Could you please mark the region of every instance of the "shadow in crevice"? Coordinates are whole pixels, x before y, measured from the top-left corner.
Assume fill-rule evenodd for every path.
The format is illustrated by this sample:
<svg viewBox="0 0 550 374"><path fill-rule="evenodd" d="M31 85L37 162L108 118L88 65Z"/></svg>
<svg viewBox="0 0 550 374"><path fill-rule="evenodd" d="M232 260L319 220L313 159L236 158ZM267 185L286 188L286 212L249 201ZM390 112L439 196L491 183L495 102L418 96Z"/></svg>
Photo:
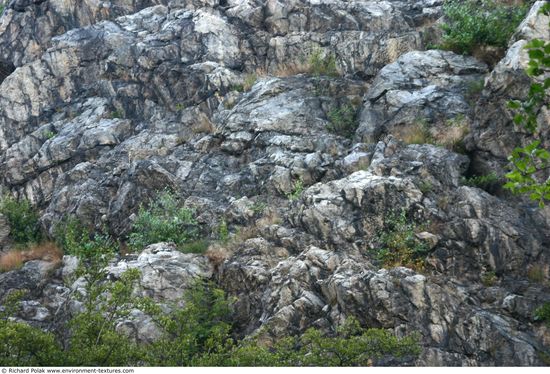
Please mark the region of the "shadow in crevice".
<svg viewBox="0 0 550 374"><path fill-rule="evenodd" d="M0 84L15 70L15 66L9 63L4 62L0 61Z"/></svg>

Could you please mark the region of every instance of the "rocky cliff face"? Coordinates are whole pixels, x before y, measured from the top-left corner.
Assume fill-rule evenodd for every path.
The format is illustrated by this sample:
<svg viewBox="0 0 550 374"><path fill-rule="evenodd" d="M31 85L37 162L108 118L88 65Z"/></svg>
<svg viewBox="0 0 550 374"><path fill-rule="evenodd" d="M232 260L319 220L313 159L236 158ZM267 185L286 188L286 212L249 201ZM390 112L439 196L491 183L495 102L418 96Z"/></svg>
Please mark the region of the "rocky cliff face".
<svg viewBox="0 0 550 374"><path fill-rule="evenodd" d="M215 265L202 255L182 255L167 243L150 246L138 256L119 259L110 270L114 277L128 267L142 268L141 291L159 301L176 299L194 277L212 278L238 299L235 310L238 333L272 339L304 331L310 325L328 329L352 314L367 326L389 328L401 335L419 331L424 351L417 365L542 365L541 353L549 350L550 330L534 320L533 309L550 299L550 212L501 192L462 185L464 176L493 170L502 175L506 155L524 137L515 130L504 103L525 93L529 82L523 71L527 57L520 47L533 37L548 39L548 19L533 10L519 30L505 58L492 71L480 61L448 52L425 50L441 14L441 0L402 1L117 0L104 1L11 0L0 20L0 64L6 73L0 88L0 189L28 198L41 209L43 226L49 230L68 213L123 238L139 205L159 190L170 186L199 214L201 225L214 227L224 220L232 231L245 226L247 231ZM0 274L0 297L13 288L33 289L22 318L47 325L71 291L63 279L74 261L67 257L63 267L53 273L46 262L30 261L20 270ZM396 265L383 270L370 251L394 214L402 212L423 227L419 236L430 248L425 267L417 271ZM453 147L402 143L403 133L420 122L437 138L448 138L453 126L465 131L451 139ZM349 136L334 130L330 112L349 105L359 106L359 128ZM310 75L312 54L327 62L334 55L336 77ZM142 314L135 323L142 340L154 339L154 330ZM453 145L469 130L461 155ZM534 267L542 273L542 281L528 276ZM481 94L470 88L484 81ZM297 180L304 187L297 195ZM0 243L6 230L0 226Z"/></svg>

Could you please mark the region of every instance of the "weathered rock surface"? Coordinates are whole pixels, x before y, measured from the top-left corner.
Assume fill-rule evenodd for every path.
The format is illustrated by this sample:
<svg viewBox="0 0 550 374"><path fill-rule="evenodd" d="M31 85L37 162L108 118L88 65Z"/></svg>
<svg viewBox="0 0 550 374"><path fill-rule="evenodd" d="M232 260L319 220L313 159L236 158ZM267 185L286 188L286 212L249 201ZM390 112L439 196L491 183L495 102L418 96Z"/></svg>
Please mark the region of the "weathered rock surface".
<svg viewBox="0 0 550 374"><path fill-rule="evenodd" d="M469 115L471 110L467 95L469 88L483 81L487 68L481 63L471 57L460 56L450 52L434 50L422 52L415 51L403 55L395 62L384 67L377 75L365 96L365 104L362 110L359 127L357 133L359 139L365 142L377 142L382 134L395 132L398 128L420 122L427 125L452 119L461 116Z"/></svg>
<svg viewBox="0 0 550 374"><path fill-rule="evenodd" d="M481 175L493 171L501 174L507 162L507 158L515 147L524 146L530 143L533 139L525 129L514 125L513 120L514 113L509 109L507 104L511 100L521 100L527 97L530 81L524 70L529 60L527 52L524 48L527 42L535 38L546 40L550 39L550 32L548 28L549 17L539 13L540 8L544 2L538 1L533 7L522 24L518 28L511 45L505 56L497 65L487 78L481 97L475 108L475 119L468 144L468 148L474 152L473 163L476 172ZM543 142L542 146L548 148L550 136L548 132L550 120L550 115L547 109L543 108L539 115L540 138Z"/></svg>
<svg viewBox="0 0 550 374"><path fill-rule="evenodd" d="M0 22L0 62L9 68L0 88L0 189L28 198L41 209L43 226L51 231L59 220L71 214L124 240L138 206L166 187L174 188L187 206L195 208L205 232L213 232L222 219L229 225L232 243L216 261L204 256L179 253L170 243L153 244L134 256L120 257L108 267L113 280L127 269L136 268L142 272L136 292L164 303L178 301L195 278L210 278L238 299L235 308L236 333L271 340L315 326L328 331L352 314L367 326L389 328L399 335L420 332L423 352L418 365L542 365L540 354L548 351L549 331L534 320L534 309L550 299L550 212L462 185L462 178L473 169L503 167L503 158L517 139L504 106L509 97L521 97L529 85L522 72L521 48L527 38L544 37L546 21L533 10L517 32L515 44L488 77L480 102L472 109L470 85L482 81L489 68L473 59L441 51L422 51L431 26L440 17L442 1L239 0L219 1L45 1L12 1ZM0 274L0 299L14 289L30 288L20 318L50 329L77 287L71 279L77 262L67 255L58 271L42 261L27 262L22 269ZM394 214L403 212L420 229L417 236L430 247L422 274L403 267L383 269L372 250ZM472 123L468 157L436 145L406 145L390 134L421 119L433 126L459 116ZM334 130L330 112L362 103L360 124L353 140ZM159 334L148 316L138 311L119 327L146 342ZM334 55L338 77L310 76L309 57ZM536 268L541 275L536 279L529 273Z"/></svg>

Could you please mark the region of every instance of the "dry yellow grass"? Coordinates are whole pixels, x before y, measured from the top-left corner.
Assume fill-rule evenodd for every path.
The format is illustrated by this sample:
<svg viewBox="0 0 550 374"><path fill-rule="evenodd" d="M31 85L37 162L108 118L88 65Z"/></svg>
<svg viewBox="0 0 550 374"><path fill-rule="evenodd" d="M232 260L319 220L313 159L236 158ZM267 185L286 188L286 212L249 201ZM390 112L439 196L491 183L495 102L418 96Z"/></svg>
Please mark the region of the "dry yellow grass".
<svg viewBox="0 0 550 374"><path fill-rule="evenodd" d="M421 122L416 122L409 125L395 127L391 132L393 136L407 144L421 144L430 143L431 139L430 133L427 129L425 124Z"/></svg>
<svg viewBox="0 0 550 374"><path fill-rule="evenodd" d="M23 255L21 251L14 250L4 254L0 256L0 272L4 272L14 270L20 268L24 263L23 259Z"/></svg>
<svg viewBox="0 0 550 374"><path fill-rule="evenodd" d="M12 250L4 254L0 255L0 271L4 272L14 270L19 268L26 262L33 260L38 260L38 259L56 264L60 263L64 254L59 247L53 242L45 242L33 246L26 250Z"/></svg>

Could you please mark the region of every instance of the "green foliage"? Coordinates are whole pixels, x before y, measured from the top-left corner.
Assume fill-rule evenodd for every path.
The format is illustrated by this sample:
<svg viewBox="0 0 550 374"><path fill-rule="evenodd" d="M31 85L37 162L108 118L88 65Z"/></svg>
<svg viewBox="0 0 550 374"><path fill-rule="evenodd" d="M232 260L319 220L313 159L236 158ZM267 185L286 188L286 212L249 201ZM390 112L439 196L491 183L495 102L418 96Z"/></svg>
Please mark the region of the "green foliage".
<svg viewBox="0 0 550 374"><path fill-rule="evenodd" d="M86 292L82 293L81 300L84 310L69 321L69 337L59 337L28 325L10 321L7 317L14 314L13 300L5 303L4 313L0 313L0 365L7 366L62 366L226 366L367 366L379 364L403 364L412 362L421 353L417 335L398 338L386 330L376 329L363 329L354 318L350 318L332 335L328 336L315 329L309 329L302 336L282 338L271 347L260 346L255 340L235 341L231 335L231 316L232 300L211 283L203 281L195 283L186 294L183 307L173 306L168 313L151 299L132 297L132 287L140 274L135 270L126 271L116 282L105 281L105 273L94 270L95 277L86 276ZM148 314L162 331L161 337L153 343L140 346L123 333L117 330L118 321L130 318L130 312L135 308L139 308Z"/></svg>
<svg viewBox="0 0 550 374"><path fill-rule="evenodd" d="M304 187L302 178L298 178L294 183L292 187L292 191L291 192L286 194L287 198L291 201L293 201L298 200L301 196L304 190Z"/></svg>
<svg viewBox="0 0 550 374"><path fill-rule="evenodd" d="M64 363L73 366L134 366L141 361L143 354L142 349L128 337L116 330L119 321L128 318L138 302L132 294L134 284L139 278L140 274L137 269L128 270L115 282L105 281L106 275L103 269L97 268L84 274L84 278L87 284L86 291L83 295L78 294L85 310L72 318L68 324L70 336L64 355Z"/></svg>
<svg viewBox="0 0 550 374"><path fill-rule="evenodd" d="M331 124L328 126L328 130L338 135L348 138L352 138L355 134L355 132L358 126L357 115L357 109L353 105L349 104L345 104L330 111L327 116Z"/></svg>
<svg viewBox="0 0 550 374"><path fill-rule="evenodd" d="M550 327L550 302L545 302L545 303L536 309L535 312L534 317L535 315L535 320L539 321L544 322Z"/></svg>
<svg viewBox="0 0 550 374"><path fill-rule="evenodd" d="M123 119L125 114L123 110L119 109L118 109L111 112L110 117L112 119Z"/></svg>
<svg viewBox="0 0 550 374"><path fill-rule="evenodd" d="M494 191L500 184L500 178L493 172L486 175L480 175L469 177L463 177L461 180L462 184L472 187L476 187L490 192Z"/></svg>
<svg viewBox="0 0 550 374"><path fill-rule="evenodd" d="M194 217L194 212L182 206L174 194L165 190L159 194L155 200L150 202L149 207L140 206L138 214L136 219L133 223L131 232L129 236L129 244L132 249L136 250L140 250L148 245L160 242L174 242L180 249L184 250L184 244L196 240L199 234L198 225Z"/></svg>
<svg viewBox="0 0 550 374"><path fill-rule="evenodd" d="M106 234L99 232L94 233L92 229L83 225L76 217L69 216L57 224L54 231L54 236L57 243L63 250L64 253L75 256L88 261L99 261L107 255L112 256L117 250L117 244Z"/></svg>
<svg viewBox="0 0 550 374"><path fill-rule="evenodd" d="M262 201L258 201L254 203L250 208L255 214L262 214L265 210L267 208L267 204L264 202Z"/></svg>
<svg viewBox="0 0 550 374"><path fill-rule="evenodd" d="M420 181L418 186L421 192L424 194L431 192L433 190L433 186L431 182L423 180L421 181Z"/></svg>
<svg viewBox="0 0 550 374"><path fill-rule="evenodd" d="M183 244L182 243L181 251L185 253L190 253L201 254L205 253L211 243L207 240L203 239L198 239L200 240L196 240Z"/></svg>
<svg viewBox="0 0 550 374"><path fill-rule="evenodd" d="M43 133L45 134L43 134L46 139L51 139L55 137L56 135L57 134L50 130L48 130Z"/></svg>
<svg viewBox="0 0 550 374"><path fill-rule="evenodd" d="M410 336L399 339L389 332L381 329L362 329L355 318L350 317L336 332L333 336L328 336L316 329L310 328L301 336L281 339L270 348L259 345L254 341L244 342L221 354L209 355L206 360L201 361L200 365L209 365L213 364L225 366L357 366L371 366L380 363L388 363L401 364L413 361L420 353L417 335Z"/></svg>
<svg viewBox="0 0 550 374"><path fill-rule="evenodd" d="M0 213L4 215L8 221L10 228L10 236L16 244L25 245L40 242L42 235L41 228L39 224L39 215L28 200L24 199L20 199L18 200L10 196L6 195L0 199Z"/></svg>
<svg viewBox="0 0 550 374"><path fill-rule="evenodd" d="M442 26L444 34L442 44L439 48L450 50L462 54L471 54L478 46L492 46L505 48L510 38L528 10L528 6L504 5L492 0L448 0L443 7L446 21Z"/></svg>
<svg viewBox="0 0 550 374"><path fill-rule="evenodd" d="M326 76L337 77L339 74L336 65L336 57L332 54L324 55L321 49L315 49L311 54L308 61L309 65L309 70L311 74L317 77L322 76Z"/></svg>
<svg viewBox="0 0 550 374"><path fill-rule="evenodd" d="M495 285L498 279L496 273L493 271L489 271L485 273L484 273L481 277L482 284L486 287L491 287Z"/></svg>
<svg viewBox="0 0 550 374"><path fill-rule="evenodd" d="M503 186L516 194L527 194L533 200L538 202L542 208L550 198L550 179L543 174L550 169L550 152L541 146L542 142L537 131L537 118L542 106L548 106L546 99L547 93L550 86L550 79L546 76L550 69L550 42L534 39L524 47L528 50L529 58L528 67L526 71L529 76L533 78L539 77L540 79L532 83L527 98L523 102L511 100L508 104L509 108L516 111L514 122L517 126L521 126L531 133L535 139L528 146L515 148L509 158L511 170L506 176L508 182ZM550 3L545 3L541 9L541 13L550 14Z"/></svg>
<svg viewBox="0 0 550 374"><path fill-rule="evenodd" d="M196 282L186 294L183 308L174 307L171 312L167 314L156 304L148 300L143 305L144 310L150 315L162 329L164 333L161 338L147 347L146 363L153 366L194 366L205 360L204 356L219 354L233 343L230 336L231 326L230 320L231 310L231 302L222 290L216 289L212 283L206 282Z"/></svg>
<svg viewBox="0 0 550 374"><path fill-rule="evenodd" d="M428 246L416 238L416 233L421 229L412 221L408 219L404 209L399 214L395 213L390 214L386 222L385 231L378 236L379 247L375 249L376 258L386 267L405 266L420 271L424 269L424 257L428 254L429 250Z"/></svg>
<svg viewBox="0 0 550 374"><path fill-rule="evenodd" d="M223 242L223 243L227 243L227 242L229 238L229 231L227 223L225 219L222 219L220 222L218 229L218 234L219 240Z"/></svg>
<svg viewBox="0 0 550 374"><path fill-rule="evenodd" d="M3 302L2 310L0 308L0 366L34 366L57 365L61 364L60 358L61 348L57 342L54 335L23 323L10 320L10 316L14 315L19 308L19 301L24 295L21 291L10 294Z"/></svg>

